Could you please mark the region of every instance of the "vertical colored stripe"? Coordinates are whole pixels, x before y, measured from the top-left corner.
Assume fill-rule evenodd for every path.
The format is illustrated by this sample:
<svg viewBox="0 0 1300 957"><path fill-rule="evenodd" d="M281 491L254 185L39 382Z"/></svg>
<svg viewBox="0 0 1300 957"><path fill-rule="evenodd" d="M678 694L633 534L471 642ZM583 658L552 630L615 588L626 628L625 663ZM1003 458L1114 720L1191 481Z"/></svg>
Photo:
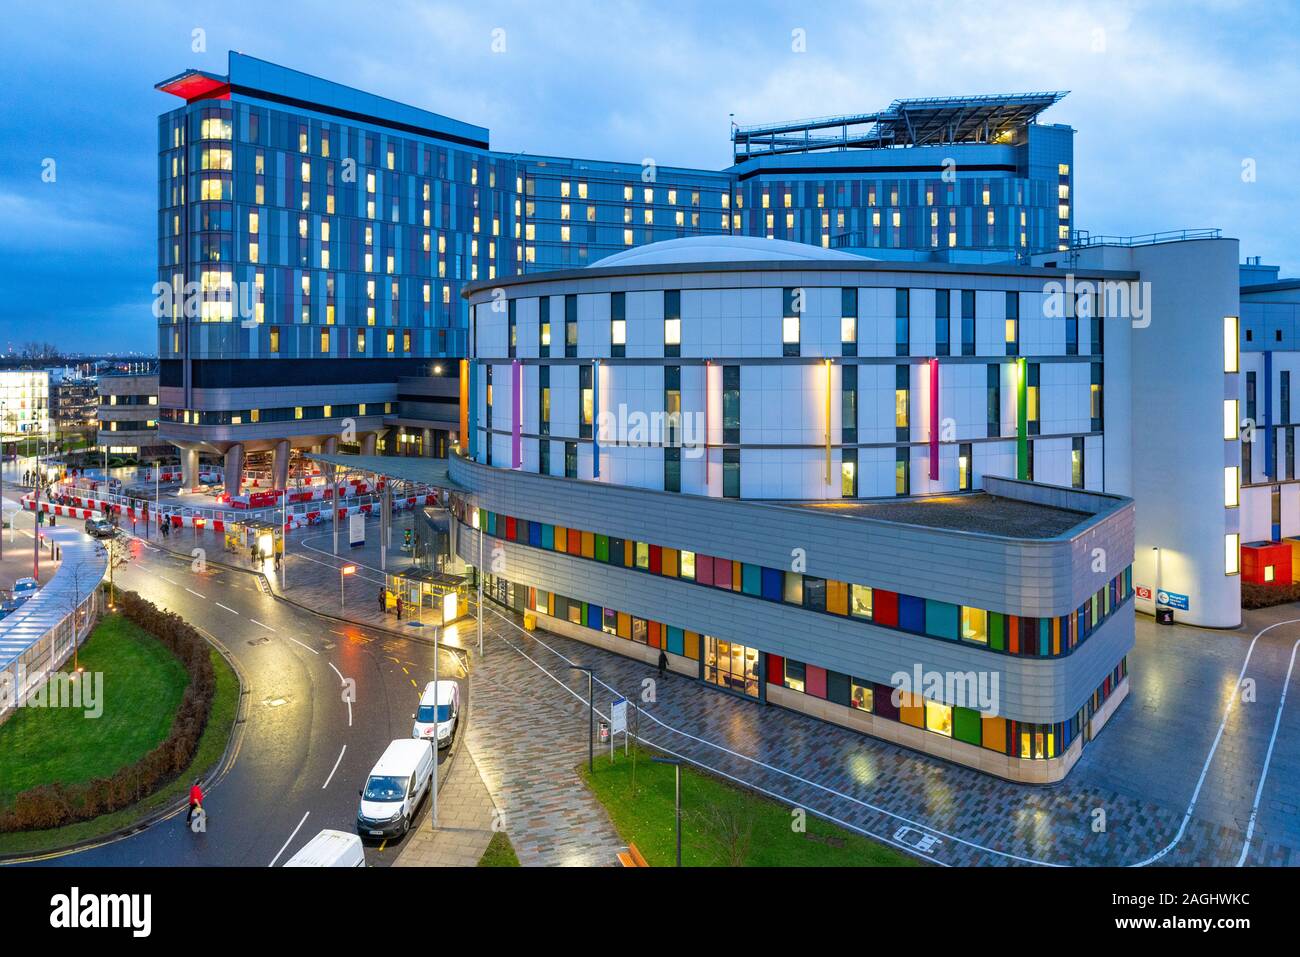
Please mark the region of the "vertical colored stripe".
<svg viewBox="0 0 1300 957"><path fill-rule="evenodd" d="M512 364L511 394L512 414L512 433L511 437L512 457L512 469L521 469L523 463L522 458L521 423L523 411L522 392L522 364L516 359Z"/></svg>
<svg viewBox="0 0 1300 957"><path fill-rule="evenodd" d="M469 459L477 461L478 442L477 437L477 406L479 389L478 384L478 364L476 360L468 360L469 391L468 432L468 443Z"/></svg>
<svg viewBox="0 0 1300 957"><path fill-rule="evenodd" d="M1016 363L1017 379L1017 477L1022 480L1028 479L1027 398L1027 366L1025 358L1019 358Z"/></svg>
<svg viewBox="0 0 1300 957"><path fill-rule="evenodd" d="M592 407L593 478L600 478L600 470L599 419L600 401L600 362L597 358L593 363L592 388L593 396Z"/></svg>
<svg viewBox="0 0 1300 957"><path fill-rule="evenodd" d="M939 364L937 358L930 358L928 362L929 368L929 399L930 403L929 416L929 479L936 482L939 478Z"/></svg>
<svg viewBox="0 0 1300 957"><path fill-rule="evenodd" d="M829 487L832 483L832 453L831 449L832 415L832 364L829 358L824 361L825 373L825 482Z"/></svg>
<svg viewBox="0 0 1300 957"><path fill-rule="evenodd" d="M469 447L468 423L469 419L469 387L470 364L468 359L463 358L459 360L459 442L461 451L466 452Z"/></svg>

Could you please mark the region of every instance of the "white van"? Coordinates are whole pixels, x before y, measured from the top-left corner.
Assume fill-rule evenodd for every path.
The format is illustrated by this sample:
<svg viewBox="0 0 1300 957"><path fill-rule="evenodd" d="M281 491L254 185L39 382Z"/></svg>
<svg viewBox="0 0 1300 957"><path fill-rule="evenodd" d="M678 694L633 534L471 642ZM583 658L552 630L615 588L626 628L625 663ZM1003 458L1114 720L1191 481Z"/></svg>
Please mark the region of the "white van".
<svg viewBox="0 0 1300 957"><path fill-rule="evenodd" d="M412 737L427 740L436 738L438 748L445 748L451 743L459 713L459 685L450 679L427 683L421 698L417 712L413 715L414 723Z"/></svg>
<svg viewBox="0 0 1300 957"><path fill-rule="evenodd" d="M409 830L419 804L428 791L432 775L435 752L429 741L409 738L392 741L372 770L360 795L357 822L358 833L363 836L380 837L403 835Z"/></svg>
<svg viewBox="0 0 1300 957"><path fill-rule="evenodd" d="M364 851L361 840L357 835L331 829L323 829L285 863L284 867L365 867Z"/></svg>

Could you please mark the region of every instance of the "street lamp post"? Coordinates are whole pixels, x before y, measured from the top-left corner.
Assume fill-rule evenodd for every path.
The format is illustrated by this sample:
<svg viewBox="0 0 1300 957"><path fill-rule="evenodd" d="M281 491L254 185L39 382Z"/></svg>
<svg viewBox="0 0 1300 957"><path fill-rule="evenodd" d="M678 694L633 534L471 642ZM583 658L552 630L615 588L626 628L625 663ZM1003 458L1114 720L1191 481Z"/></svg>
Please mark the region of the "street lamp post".
<svg viewBox="0 0 1300 957"><path fill-rule="evenodd" d="M652 761L656 763L667 764L674 766L675 772L675 816L676 838L676 866L680 868L682 864L682 808L681 773L682 763L681 759L670 757L653 757Z"/></svg>
<svg viewBox="0 0 1300 957"><path fill-rule="evenodd" d="M594 709L593 678L594 672L591 667L571 664L572 669L585 672L588 677L589 732L588 736L589 752L589 773L594 774Z"/></svg>

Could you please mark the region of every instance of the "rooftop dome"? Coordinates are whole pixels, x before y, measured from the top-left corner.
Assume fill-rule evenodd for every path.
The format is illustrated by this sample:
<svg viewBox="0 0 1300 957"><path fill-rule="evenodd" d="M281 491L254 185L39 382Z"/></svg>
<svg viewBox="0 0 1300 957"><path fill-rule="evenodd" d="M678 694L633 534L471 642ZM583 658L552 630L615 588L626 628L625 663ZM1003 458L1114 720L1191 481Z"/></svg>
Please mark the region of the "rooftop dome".
<svg viewBox="0 0 1300 957"><path fill-rule="evenodd" d="M657 242L619 252L592 263L590 267L603 267L732 262L781 261L860 261L866 257L797 242L756 237L723 235L688 237Z"/></svg>

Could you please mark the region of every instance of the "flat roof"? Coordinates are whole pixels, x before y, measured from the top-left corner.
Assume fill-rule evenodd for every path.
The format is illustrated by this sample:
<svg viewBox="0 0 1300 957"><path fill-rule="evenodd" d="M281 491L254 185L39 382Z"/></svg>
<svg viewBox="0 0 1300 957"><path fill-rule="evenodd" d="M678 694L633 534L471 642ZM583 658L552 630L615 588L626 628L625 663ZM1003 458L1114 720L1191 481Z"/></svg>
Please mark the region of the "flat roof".
<svg viewBox="0 0 1300 957"><path fill-rule="evenodd" d="M846 517L1027 539L1047 539L1059 536L1092 517L1091 513L1050 506L979 492L892 500L783 502L774 500L768 504L823 511Z"/></svg>
<svg viewBox="0 0 1300 957"><path fill-rule="evenodd" d="M896 99L884 110L732 128L735 161L758 156L832 149L998 142L1007 132L1034 122L1040 113L1066 96L1066 91ZM834 130L832 134L813 135L813 131Z"/></svg>

